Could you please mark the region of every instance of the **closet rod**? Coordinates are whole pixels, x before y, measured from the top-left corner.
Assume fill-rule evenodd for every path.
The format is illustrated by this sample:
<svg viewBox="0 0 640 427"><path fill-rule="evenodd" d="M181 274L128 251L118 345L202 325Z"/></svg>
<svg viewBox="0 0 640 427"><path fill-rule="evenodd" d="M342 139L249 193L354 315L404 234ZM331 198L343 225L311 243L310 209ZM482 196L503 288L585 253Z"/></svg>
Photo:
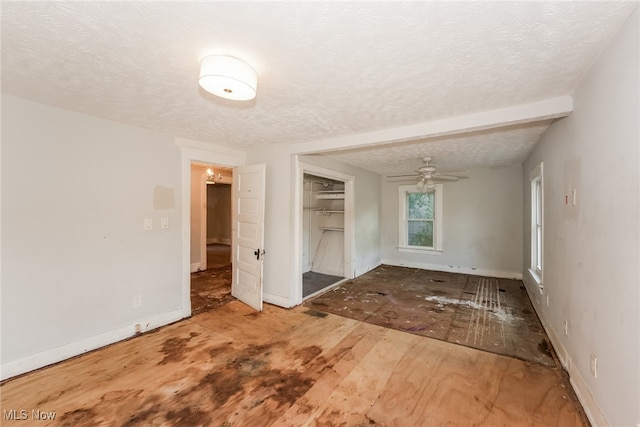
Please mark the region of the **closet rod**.
<svg viewBox="0 0 640 427"><path fill-rule="evenodd" d="M325 188L329 186L330 184L330 183L323 181L311 181L307 180L306 182L308 182L312 184L320 184L324 186Z"/></svg>

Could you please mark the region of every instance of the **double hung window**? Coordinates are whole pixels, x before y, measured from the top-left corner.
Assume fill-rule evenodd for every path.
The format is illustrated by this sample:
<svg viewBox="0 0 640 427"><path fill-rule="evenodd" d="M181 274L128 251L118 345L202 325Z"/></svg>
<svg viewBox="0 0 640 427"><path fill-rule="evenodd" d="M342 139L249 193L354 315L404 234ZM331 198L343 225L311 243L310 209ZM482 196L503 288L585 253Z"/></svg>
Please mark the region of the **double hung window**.
<svg viewBox="0 0 640 427"><path fill-rule="evenodd" d="M438 184L428 191L423 191L414 185L399 185L399 203L400 207L399 218L399 250L404 251L442 251L442 185Z"/></svg>

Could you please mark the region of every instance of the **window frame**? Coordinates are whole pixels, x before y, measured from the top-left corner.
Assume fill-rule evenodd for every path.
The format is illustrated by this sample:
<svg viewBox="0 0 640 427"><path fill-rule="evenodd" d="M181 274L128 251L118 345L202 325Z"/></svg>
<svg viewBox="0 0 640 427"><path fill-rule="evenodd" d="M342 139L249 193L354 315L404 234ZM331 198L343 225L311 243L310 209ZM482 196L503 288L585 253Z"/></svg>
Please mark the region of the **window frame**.
<svg viewBox="0 0 640 427"><path fill-rule="evenodd" d="M431 254L442 254L443 249L443 216L442 214L443 184L435 184L434 189L431 190L434 194L433 241L433 247L413 246L408 245L408 218L407 193L423 193L415 184L413 185L398 185L399 205L398 230L398 250L401 252Z"/></svg>
<svg viewBox="0 0 640 427"><path fill-rule="evenodd" d="M531 235L530 246L530 257L529 272L542 291L543 285L544 259L544 186L543 165L542 161L537 167L532 170L529 176L530 184L530 199L531 203L530 216L530 231Z"/></svg>

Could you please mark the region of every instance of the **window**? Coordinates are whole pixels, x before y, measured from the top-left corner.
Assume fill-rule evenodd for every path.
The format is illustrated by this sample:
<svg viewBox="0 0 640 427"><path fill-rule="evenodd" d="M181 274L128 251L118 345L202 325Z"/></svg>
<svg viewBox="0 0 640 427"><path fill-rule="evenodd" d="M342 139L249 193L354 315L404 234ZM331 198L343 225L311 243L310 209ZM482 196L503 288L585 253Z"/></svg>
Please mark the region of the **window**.
<svg viewBox="0 0 640 427"><path fill-rule="evenodd" d="M531 189L531 258L530 271L533 277L537 282L540 287L542 287L543 267L543 175L543 166L542 163L532 171L530 175Z"/></svg>
<svg viewBox="0 0 640 427"><path fill-rule="evenodd" d="M425 192L419 190L416 185L399 185L399 191L399 250L406 252L432 252L441 253L442 246L442 184L437 184L433 190Z"/></svg>

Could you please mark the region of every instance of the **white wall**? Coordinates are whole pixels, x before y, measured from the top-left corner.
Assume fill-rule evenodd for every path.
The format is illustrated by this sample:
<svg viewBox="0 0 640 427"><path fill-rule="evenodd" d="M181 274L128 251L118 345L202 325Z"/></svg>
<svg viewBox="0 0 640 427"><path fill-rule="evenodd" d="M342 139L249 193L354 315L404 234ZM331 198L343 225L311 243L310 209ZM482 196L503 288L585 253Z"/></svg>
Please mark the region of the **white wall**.
<svg viewBox="0 0 640 427"><path fill-rule="evenodd" d="M202 230L207 218L203 218L206 214L204 203L206 199L206 188L205 179L207 166L197 164L191 164L190 216L190 267L191 272L205 270L206 258L206 252L203 254L202 246L207 244L202 240L206 238L206 230Z"/></svg>
<svg viewBox="0 0 640 427"><path fill-rule="evenodd" d="M180 318L182 258L180 191L180 154L172 139L166 135L48 106L2 94L2 308L2 377L8 377L132 335L136 323L144 330ZM153 219L153 228L150 232L143 229L144 218ZM133 308L132 304L134 295L142 296L142 307ZM169 229L160 229L161 217L169 218Z"/></svg>
<svg viewBox="0 0 640 427"><path fill-rule="evenodd" d="M522 175L521 164L503 167L468 170L469 178L443 184L443 250L441 254L428 254L400 252L398 248L398 231L399 204L398 182L382 182L382 257L384 263L447 271L487 275L499 277L521 277L522 255Z"/></svg>
<svg viewBox="0 0 640 427"><path fill-rule="evenodd" d="M293 238L292 203L294 166L291 154L287 147L278 146L252 150L247 153L247 164L266 163L265 230L265 252L263 268L263 293L264 301L286 307L293 306L294 261L292 257Z"/></svg>
<svg viewBox="0 0 640 427"><path fill-rule="evenodd" d="M317 155L305 155L300 157L300 161L334 171L350 175L355 177L354 195L355 200L354 213L355 222L354 239L354 267L355 277L363 274L380 264L381 260L380 253L380 193L381 177L377 174L330 158Z"/></svg>
<svg viewBox="0 0 640 427"><path fill-rule="evenodd" d="M640 422L640 261L639 162L640 134L638 124L640 114L639 17L637 7L629 20L593 66L576 90L574 96L575 107L572 115L552 125L524 164L524 177L543 160L544 166L544 287L542 294L525 272L525 282L535 306L571 376L571 380L594 425L635 426ZM524 181L525 196L524 268L526 273L530 256L529 216L530 196L529 183ZM563 197L577 188L577 206L565 205ZM597 379L592 376L590 366L591 353L597 356ZM564 320L569 324L568 335L564 335Z"/></svg>

